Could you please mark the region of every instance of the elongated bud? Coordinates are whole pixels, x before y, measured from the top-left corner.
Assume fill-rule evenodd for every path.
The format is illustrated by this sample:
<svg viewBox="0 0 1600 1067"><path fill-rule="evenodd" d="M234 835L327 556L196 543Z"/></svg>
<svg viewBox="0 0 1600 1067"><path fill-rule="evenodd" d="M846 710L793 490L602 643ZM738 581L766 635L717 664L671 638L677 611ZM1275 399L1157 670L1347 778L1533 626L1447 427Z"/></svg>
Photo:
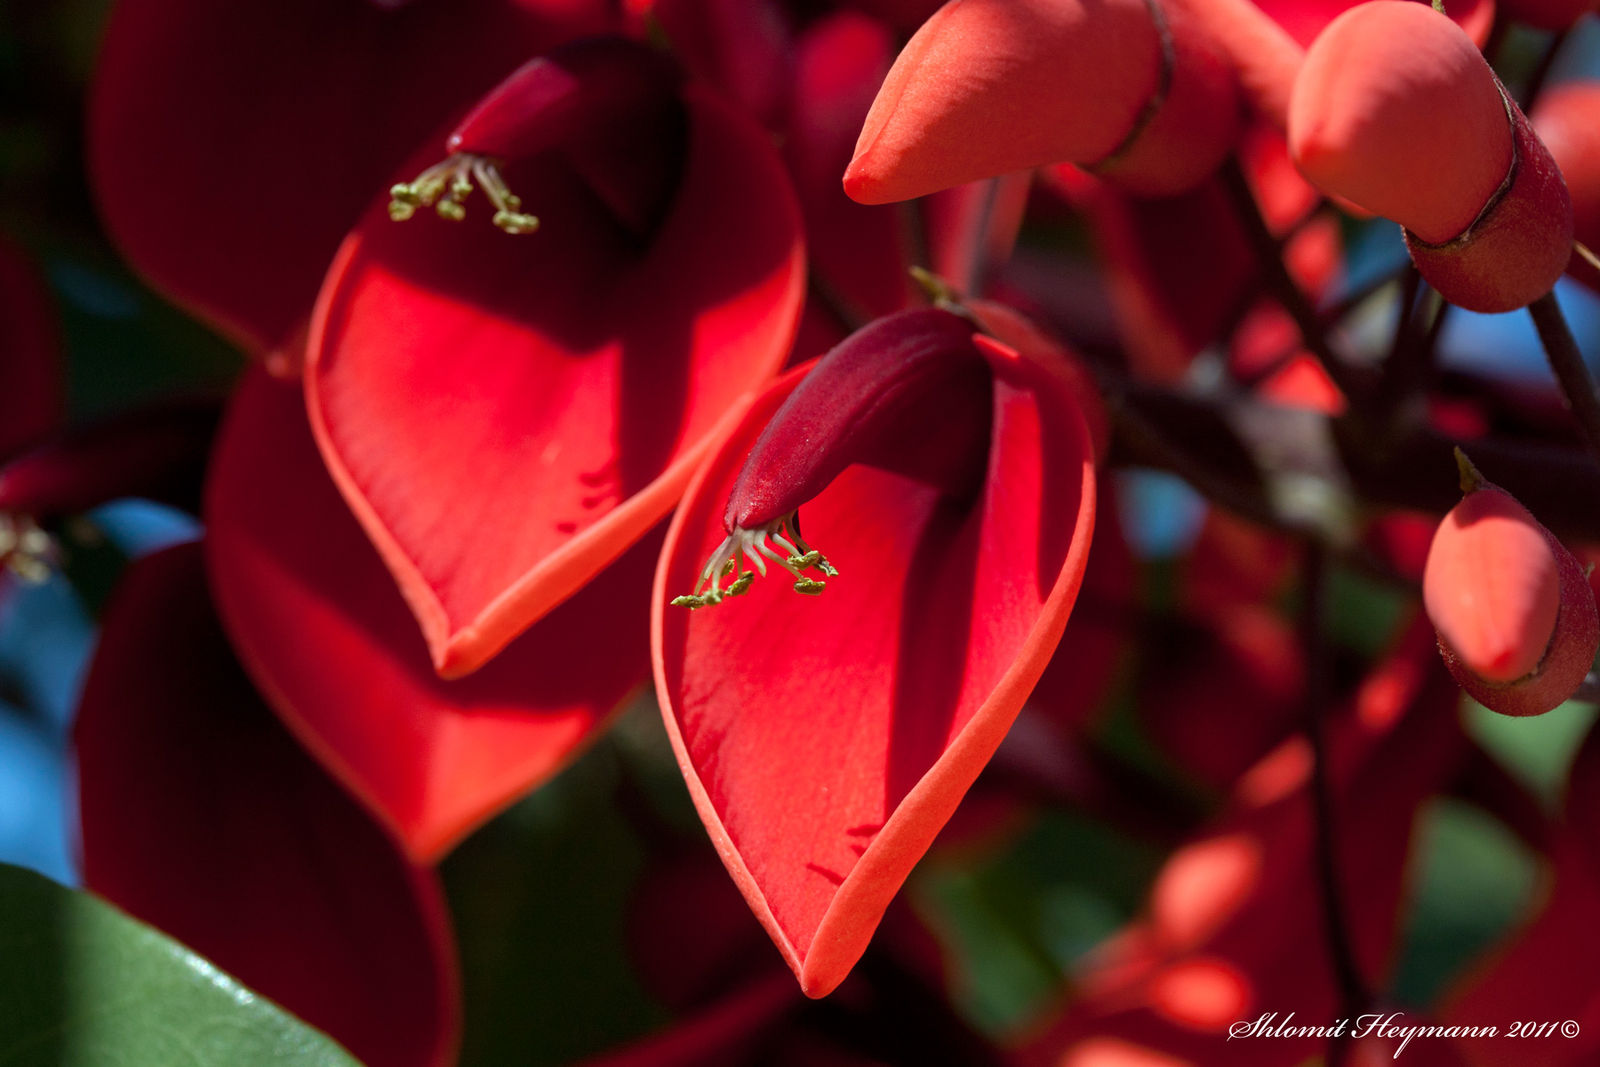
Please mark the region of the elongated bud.
<svg viewBox="0 0 1600 1067"><path fill-rule="evenodd" d="M1540 139L1558 165L1568 187L1572 202L1575 239L1591 252L1600 250L1600 81L1586 80L1561 84L1550 88L1540 98L1531 117ZM1575 248L1567 271L1600 293L1600 265L1586 258Z"/></svg>
<svg viewBox="0 0 1600 1067"><path fill-rule="evenodd" d="M646 233L660 218L673 193L681 160L684 118L677 91L682 76L667 57L654 49L623 39L597 38L568 45L522 66L481 100L447 139L448 158L391 189L390 216L399 222L411 218L419 207L433 207L443 219L461 221L472 190L480 187L493 208L493 224L511 234L533 233L538 227L538 217L526 213L503 173L508 166L550 153L579 173L628 229Z"/></svg>
<svg viewBox="0 0 1600 1067"><path fill-rule="evenodd" d="M968 498L981 485L987 462L992 412L992 382L989 365L974 342L974 323L942 309L918 309L883 318L856 333L826 354L780 407L756 441L732 489L723 517L728 536L709 559L694 593L678 597L673 603L697 609L743 593L754 579L744 564L765 576L769 560L792 573L796 592L817 595L838 571L800 536L799 509L826 488L845 468L858 462L890 470L936 485L958 498Z"/></svg>
<svg viewBox="0 0 1600 1067"><path fill-rule="evenodd" d="M1234 75L1210 39L1181 11L1155 0L952 0L922 26L896 61L870 110L845 177L846 193L865 204L910 199L971 180L1066 160L1092 168L1138 192L1171 193L1193 185L1215 168L1236 138L1239 106Z"/></svg>
<svg viewBox="0 0 1600 1067"><path fill-rule="evenodd" d="M1467 34L1446 16L1412 0L1372 0L1340 15L1312 44L1294 87L1289 110L1290 148L1299 169L1319 188L1400 223L1418 270L1447 300L1473 311L1512 311L1546 294L1567 263L1572 237L1571 206L1558 170Z"/></svg>
<svg viewBox="0 0 1600 1067"><path fill-rule="evenodd" d="M1561 543L1509 494L1485 481L1458 450L1465 498L1441 522L1430 549L1423 577L1424 606L1439 635L1440 650L1450 670L1463 689L1485 706L1508 715L1535 715L1552 709L1570 697L1591 667L1600 639L1595 600L1582 568Z"/></svg>

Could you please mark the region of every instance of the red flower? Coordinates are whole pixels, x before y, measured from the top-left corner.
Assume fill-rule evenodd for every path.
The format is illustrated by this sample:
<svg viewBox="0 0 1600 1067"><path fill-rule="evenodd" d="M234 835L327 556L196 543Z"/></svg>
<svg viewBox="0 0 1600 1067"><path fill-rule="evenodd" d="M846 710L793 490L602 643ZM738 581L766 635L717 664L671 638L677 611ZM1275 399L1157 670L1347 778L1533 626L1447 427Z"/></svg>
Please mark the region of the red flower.
<svg viewBox="0 0 1600 1067"><path fill-rule="evenodd" d="M456 682L441 681L431 669L425 645L392 581L331 483L314 448L297 390L258 372L241 387L218 443L207 498L208 557L221 613L247 667L282 718L309 749L395 832L417 860L434 861L483 820L557 771L646 676L646 587L655 544L642 543L476 675Z"/></svg>
<svg viewBox="0 0 1600 1067"><path fill-rule="evenodd" d="M367 0L331 4L316 0L243 0L221 6L201 0L120 0L106 33L90 98L88 141L90 171L102 216L121 251L157 288L256 352L294 346L337 244L395 170L421 142L519 63L568 38L611 28L610 6L598 0Z"/></svg>
<svg viewBox="0 0 1600 1067"><path fill-rule="evenodd" d="M1060 637L1085 567L1094 510L1093 444L1059 353L1017 352L948 312L924 309L884 319L765 393L701 469L668 533L656 582L652 644L662 713L696 804L731 873L809 995L823 996L840 982L864 949L884 909L1004 735ZM807 530L827 558L799 539L799 508ZM680 601L707 605L690 613L665 601L695 591ZM744 560L775 574L760 582Z"/></svg>
<svg viewBox="0 0 1600 1067"><path fill-rule="evenodd" d="M235 661L209 601L199 546L186 544L134 564L111 604L75 726L85 881L92 890L189 945L250 986L336 1037L366 1062L420 1067L453 1062L460 1027L456 967L443 894L435 876L412 865L393 841L307 756L264 706Z"/></svg>
<svg viewBox="0 0 1600 1067"><path fill-rule="evenodd" d="M452 677L472 671L584 584L672 509L698 460L748 393L770 377L788 351L804 285L798 216L782 169L760 131L696 88L680 88L662 58L642 46L612 39L565 50L525 66L482 102L441 149L424 154L388 212L376 203L341 249L318 303L307 354L306 390L313 426L329 470L412 606L439 672ZM396 225L425 202L456 223L424 216ZM495 209L461 202L476 181Z"/></svg>

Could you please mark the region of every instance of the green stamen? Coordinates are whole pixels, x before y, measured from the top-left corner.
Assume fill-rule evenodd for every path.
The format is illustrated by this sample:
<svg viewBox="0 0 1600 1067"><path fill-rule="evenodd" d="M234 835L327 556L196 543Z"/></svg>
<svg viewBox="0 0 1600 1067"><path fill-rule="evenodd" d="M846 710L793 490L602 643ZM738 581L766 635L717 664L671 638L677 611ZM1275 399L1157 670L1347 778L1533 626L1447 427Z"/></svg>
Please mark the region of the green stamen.
<svg viewBox="0 0 1600 1067"><path fill-rule="evenodd" d="M765 576L768 560L782 567L795 578L793 590L804 595L817 596L827 587L824 581L807 575L806 571L815 571L827 578L837 577L839 572L819 551L809 546L799 534L797 515L790 515L752 530L736 529L723 541L702 569L694 593L672 598L671 605L693 609L720 604L726 598L742 595L749 590L757 574ZM747 560L756 568L746 572L744 564ZM722 583L730 578L734 580L724 588ZM786 554L780 556L773 543Z"/></svg>
<svg viewBox="0 0 1600 1067"><path fill-rule="evenodd" d="M411 182L393 185L390 190L389 216L393 221L407 221L414 216L418 208L432 206L440 217L450 221L461 221L466 215L464 204L474 188L481 188L495 210L492 219L494 225L509 234L532 233L538 229L539 221L535 216L521 213L521 200L509 190L495 162L488 158L461 152L427 169Z"/></svg>

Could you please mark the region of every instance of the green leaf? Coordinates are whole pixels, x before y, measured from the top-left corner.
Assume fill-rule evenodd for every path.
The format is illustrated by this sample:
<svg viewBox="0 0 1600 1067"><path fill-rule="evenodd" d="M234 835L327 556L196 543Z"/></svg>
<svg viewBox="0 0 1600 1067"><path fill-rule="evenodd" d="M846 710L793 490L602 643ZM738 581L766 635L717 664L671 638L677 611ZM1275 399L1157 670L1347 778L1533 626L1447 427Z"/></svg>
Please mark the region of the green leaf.
<svg viewBox="0 0 1600 1067"><path fill-rule="evenodd" d="M357 1061L329 1038L248 989L178 943L88 894L68 890L34 872L0 863L0 1067L117 1067L138 1065L244 1067L256 1064L354 1066Z"/></svg>

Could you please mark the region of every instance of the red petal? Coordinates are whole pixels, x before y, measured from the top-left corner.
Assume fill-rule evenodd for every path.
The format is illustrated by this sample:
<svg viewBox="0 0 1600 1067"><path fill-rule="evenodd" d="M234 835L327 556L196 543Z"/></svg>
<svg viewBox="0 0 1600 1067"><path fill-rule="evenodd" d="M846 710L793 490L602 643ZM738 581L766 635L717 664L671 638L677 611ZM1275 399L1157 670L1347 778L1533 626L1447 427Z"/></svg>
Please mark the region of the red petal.
<svg viewBox="0 0 1600 1067"><path fill-rule="evenodd" d="M1082 576L1093 520L1092 449L1069 387L1056 379L1022 386L997 375L989 478L970 507L956 506L927 485L861 465L848 469L803 510L805 533L842 572L818 599L798 597L770 578L730 603L691 614L666 605L669 595L692 588L706 556L723 536L721 514L750 444L800 378L801 370L767 392L700 471L669 531L656 581L653 633L657 686L668 729L698 808L734 879L810 996L833 990L858 959L889 902L1004 735L1060 637Z"/></svg>
<svg viewBox="0 0 1600 1067"><path fill-rule="evenodd" d="M339 241L415 146L521 62L569 36L601 32L611 19L600 0L416 0L401 6L355 0L243 0L222 5L194 0L125 0L117 5L102 47L89 109L90 168L103 218L124 255L157 287L247 346L262 349L285 344L303 319Z"/></svg>
<svg viewBox="0 0 1600 1067"><path fill-rule="evenodd" d="M41 519L81 512L118 498L142 497L194 512L221 409L220 399L205 397L176 399L124 412L94 423L73 428L24 453L0 467L0 512L22 513Z"/></svg>
<svg viewBox="0 0 1600 1067"><path fill-rule="evenodd" d="M436 878L410 864L393 841L305 754L264 706L235 661L208 599L199 545L184 545L134 564L112 603L80 706L76 728L85 879L91 889L191 946L251 986L332 1035L368 1063L424 1065L453 1062L459 1026L454 955L443 896Z"/></svg>
<svg viewBox="0 0 1600 1067"><path fill-rule="evenodd" d="M799 223L785 179L762 134L702 95L690 95L691 143L676 205L647 250L633 248L584 188L552 163L507 174L526 205L544 221L538 234L512 238L474 217L456 227L427 217L397 226L377 207L343 247L319 303L308 356L307 397L318 441L333 476L412 606L439 672L454 677L478 667L632 544L672 508L700 455L742 395L770 377L787 352L803 286Z"/></svg>
<svg viewBox="0 0 1600 1067"><path fill-rule="evenodd" d="M784 154L804 213L808 254L814 274L849 321L861 322L900 310L910 304L911 286L907 272L911 243L903 213L891 207L859 205L844 194L839 177L850 161L857 134L893 58L894 38L883 24L860 14L840 12L816 21L797 40L791 110L785 128Z"/></svg>
<svg viewBox="0 0 1600 1067"><path fill-rule="evenodd" d="M249 669L294 732L400 836L413 856L434 860L481 821L560 769L644 675L644 601L653 546L644 543L600 576L589 588L472 678L452 683L437 679L403 600L321 467L296 392L259 374L247 380L226 423L215 458L208 498L209 557L222 613Z"/></svg>
<svg viewBox="0 0 1600 1067"><path fill-rule="evenodd" d="M45 284L22 253L0 239L0 354L0 459L50 433L58 426L64 405L64 389L55 316Z"/></svg>
<svg viewBox="0 0 1600 1067"><path fill-rule="evenodd" d="M1542 1040L1537 1062L1553 1067L1592 1064L1600 1054L1600 995L1596 994L1594 960L1600 952L1600 927L1593 919L1600 907L1600 883L1591 857L1586 857L1571 838L1563 838L1554 849L1554 879L1541 911L1498 951L1492 963L1450 995L1441 1013L1447 1025L1482 1026L1499 1019L1524 1019L1537 1022L1573 1020L1579 1025L1570 1038L1565 1033ZM1519 1067L1530 1062L1528 1049L1504 1038L1505 1029L1495 1038L1459 1042L1474 1067Z"/></svg>

